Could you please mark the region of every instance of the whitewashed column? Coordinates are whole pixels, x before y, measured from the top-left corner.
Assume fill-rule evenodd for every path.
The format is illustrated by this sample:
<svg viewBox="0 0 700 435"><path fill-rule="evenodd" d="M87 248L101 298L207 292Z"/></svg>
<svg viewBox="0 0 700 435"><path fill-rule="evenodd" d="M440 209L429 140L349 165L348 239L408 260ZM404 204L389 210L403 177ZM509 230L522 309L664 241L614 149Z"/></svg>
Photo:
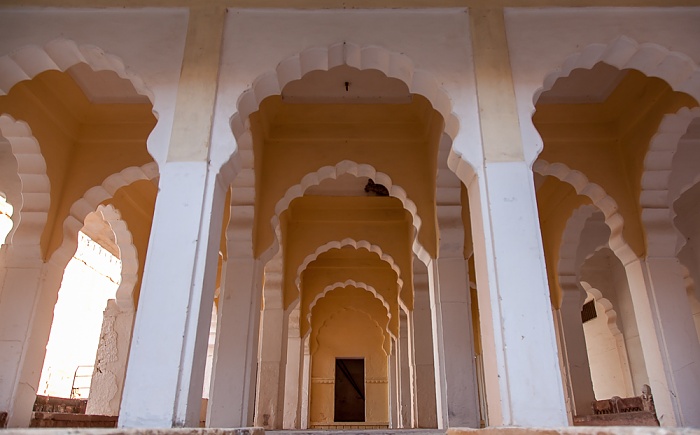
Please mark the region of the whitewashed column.
<svg viewBox="0 0 700 435"><path fill-rule="evenodd" d="M311 371L311 361L309 341L309 335L308 335L302 339L303 356L302 363L302 380L300 392L300 423L301 429L309 429L309 411L310 393Z"/></svg>
<svg viewBox="0 0 700 435"><path fill-rule="evenodd" d="M399 428L399 401L400 403L399 394L399 386L398 373L399 369L398 364L398 352L396 340L392 338L391 352L388 359L389 365L389 419L390 417L389 428L394 429Z"/></svg>
<svg viewBox="0 0 700 435"><path fill-rule="evenodd" d="M72 256L56 253L48 263L41 262L38 246L20 246L7 246L3 253L4 269L2 275L2 293L0 293L0 374L0 411L4 410L8 412L7 427L29 427L32 410L39 382L53 319L53 313L65 267Z"/></svg>
<svg viewBox="0 0 700 435"><path fill-rule="evenodd" d="M299 399L303 365L302 360L303 356L302 347L302 341L300 335L300 311L298 305L291 310L289 317L286 373L285 378L283 429L300 429L300 403Z"/></svg>
<svg viewBox="0 0 700 435"><path fill-rule="evenodd" d="M134 314L133 306L124 310L119 307L116 300L110 298L104 311L103 320L90 388L86 414L115 416L119 415L119 411L125 376L134 319Z"/></svg>
<svg viewBox="0 0 700 435"><path fill-rule="evenodd" d="M531 167L524 161L485 163L476 176L465 181L469 196L474 244L476 272L489 417L489 424L499 426L566 426L568 422L564 400L542 243Z"/></svg>
<svg viewBox="0 0 700 435"><path fill-rule="evenodd" d="M579 286L576 277L570 276L562 276L559 281L562 288L562 299L561 308L554 314L560 316L559 321L563 332L561 342L565 365L567 386L571 392L572 407L573 415L580 416L592 414L591 404L595 399L585 338L581 316L581 311L586 294Z"/></svg>
<svg viewBox="0 0 700 435"><path fill-rule="evenodd" d="M169 162L162 167L149 246L144 271L119 419L119 427L195 427L199 425L207 345L216 280L219 248L226 188L218 183L207 162Z"/></svg>
<svg viewBox="0 0 700 435"><path fill-rule="evenodd" d="M418 261L414 261L414 312L413 310L416 373L417 407L417 426L421 428L437 428L436 404L435 377L433 350L433 340L430 304L430 297L428 289L428 274L424 264Z"/></svg>
<svg viewBox="0 0 700 435"><path fill-rule="evenodd" d="M228 251L229 255L224 267L219 304L217 335L207 416L207 426L212 427L244 427L253 425L256 380L263 276L263 266L260 260L253 258L252 232L254 217L254 206L234 206L232 210L228 233Z"/></svg>
<svg viewBox="0 0 700 435"><path fill-rule="evenodd" d="M659 395L661 409L657 408L662 425L669 425L689 427L700 427L700 346L685 288L682 268L676 257L648 257L641 265L646 283L647 296L651 305L651 322L656 330L656 337L646 328L640 327L640 336L651 388L656 402ZM637 309L639 302L633 293L633 301L638 321L647 317ZM664 403L666 398L670 400L675 422L669 419L669 409L665 409ZM663 377L658 363L656 346L660 347L660 355L663 368Z"/></svg>
<svg viewBox="0 0 700 435"><path fill-rule="evenodd" d="M413 391L411 379L413 372L411 368L412 359L409 350L409 331L407 315L401 309L398 343L399 381L400 398L399 415L399 428L413 428Z"/></svg>
<svg viewBox="0 0 700 435"><path fill-rule="evenodd" d="M283 306L281 257L279 263L274 259L270 261L265 269L265 276L263 293L264 301L264 310L262 314L260 338L260 358L258 368L255 425L269 429L278 429L282 427L286 362L286 356L288 319Z"/></svg>
<svg viewBox="0 0 700 435"><path fill-rule="evenodd" d="M462 210L460 205L438 206L438 219L440 234L439 258L431 261L428 267L432 316L437 417L438 428L457 427L479 427L479 406L474 361L474 351L467 263L463 257L464 233L462 218Z"/></svg>

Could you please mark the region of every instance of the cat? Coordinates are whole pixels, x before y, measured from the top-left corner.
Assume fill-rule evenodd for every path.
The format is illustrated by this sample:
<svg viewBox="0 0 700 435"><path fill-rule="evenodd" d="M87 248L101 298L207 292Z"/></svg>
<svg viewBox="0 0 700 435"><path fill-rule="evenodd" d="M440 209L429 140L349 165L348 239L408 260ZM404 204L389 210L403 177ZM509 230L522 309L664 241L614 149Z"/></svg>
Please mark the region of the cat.
<svg viewBox="0 0 700 435"><path fill-rule="evenodd" d="M381 184L376 184L370 177L367 184L364 189L366 193L373 193L377 196L389 196L389 191L385 186Z"/></svg>

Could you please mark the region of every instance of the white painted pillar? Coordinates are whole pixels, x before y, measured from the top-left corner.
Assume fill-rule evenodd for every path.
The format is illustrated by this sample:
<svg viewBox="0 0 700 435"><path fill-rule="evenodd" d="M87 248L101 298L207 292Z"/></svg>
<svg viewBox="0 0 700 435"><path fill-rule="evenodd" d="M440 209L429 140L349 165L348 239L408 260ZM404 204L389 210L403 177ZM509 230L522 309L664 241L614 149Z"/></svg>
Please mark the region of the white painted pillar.
<svg viewBox="0 0 700 435"><path fill-rule="evenodd" d="M413 390L412 392L411 378L413 370L410 368L412 360L409 350L409 332L407 315L401 309L399 334L398 341L399 383L400 400L399 407L399 428L413 428L412 400Z"/></svg>
<svg viewBox="0 0 700 435"><path fill-rule="evenodd" d="M207 162L169 162L162 167L149 246L144 271L119 419L119 427L194 427L199 426L207 343L216 280L219 248L226 189L218 183Z"/></svg>
<svg viewBox="0 0 700 435"><path fill-rule="evenodd" d="M300 403L299 399L303 365L302 362L303 355L302 348L302 341L300 335L300 311L298 305L291 311L289 317L287 355L286 358L287 362L286 366L283 417L283 429L300 429Z"/></svg>
<svg viewBox="0 0 700 435"><path fill-rule="evenodd" d="M389 412L389 428L394 429L399 428L399 405L400 401L399 396L399 386L398 373L399 369L398 364L398 352L396 340L392 338L391 352L388 359L389 363Z"/></svg>
<svg viewBox="0 0 700 435"><path fill-rule="evenodd" d="M438 428L459 427L480 427L478 396L474 363L474 350L467 263L463 257L464 234L461 205L438 206L438 218L440 234L439 258L431 261L428 267L432 316L437 418Z"/></svg>
<svg viewBox="0 0 700 435"><path fill-rule="evenodd" d="M567 388L571 391L571 409L574 416L580 416L593 414L591 404L595 399L585 338L581 316L581 311L586 294L579 286L576 277L570 276L563 276L559 278L562 291L562 300L561 307L555 314L560 317L558 322L562 329L561 346L561 351L564 358Z"/></svg>
<svg viewBox="0 0 700 435"><path fill-rule="evenodd" d="M564 400L550 300L531 167L524 161L485 163L476 176L464 180L468 190L471 214L486 386L490 426L566 426L568 421Z"/></svg>
<svg viewBox="0 0 700 435"><path fill-rule="evenodd" d="M311 361L309 339L309 335L308 335L302 339L303 356L302 363L302 380L300 394L300 400L301 404L300 409L300 423L301 429L309 429L309 413L311 372Z"/></svg>
<svg viewBox="0 0 700 435"><path fill-rule="evenodd" d="M0 375L0 411L4 410L8 412L7 427L29 427L31 416L42 369L53 318L53 313L65 267L71 257L60 258L55 257L48 263L41 262L38 246L10 246L3 248L4 266L2 288L0 295Z"/></svg>
<svg viewBox="0 0 700 435"><path fill-rule="evenodd" d="M40 295L43 264L39 246L22 246L4 245L0 253L2 265L0 288L0 374L0 412L8 412L8 427L29 427L29 421L22 411L28 401L20 397L24 392L31 397L32 386L20 386L22 367L30 340L32 324L36 302Z"/></svg>
<svg viewBox="0 0 700 435"><path fill-rule="evenodd" d="M650 257L640 263L646 283L647 295L651 307L651 320L643 310L638 310L639 299L645 295L633 294L633 301L638 322L643 322L649 318L649 324L653 324L655 332L640 324L640 336L651 387L660 420L663 426L668 425L690 427L700 427L700 360L700 346L686 292L682 267L676 257ZM660 356L656 349L658 345ZM674 421L667 417L674 417Z"/></svg>
<svg viewBox="0 0 700 435"><path fill-rule="evenodd" d="M262 328L260 335L260 355L258 369L256 403L255 425L267 429L280 429L282 426L284 390L286 369L286 353L288 334L288 317L283 307L281 260L278 266L273 259L265 269L265 276L263 293L264 301L264 309L261 320Z"/></svg>
<svg viewBox="0 0 700 435"><path fill-rule="evenodd" d="M229 257L225 264L222 279L215 354L211 388L207 416L208 427L244 427L253 425L259 337L263 273L263 266L259 260L253 258L252 229L254 206L234 206L232 210L228 233L228 249Z"/></svg>
<svg viewBox="0 0 700 435"><path fill-rule="evenodd" d="M433 340L430 304L430 296L428 290L428 275L424 265L419 262L414 262L414 312L413 310L415 351L417 402L417 426L421 428L437 428L435 378L433 351Z"/></svg>
<svg viewBox="0 0 700 435"><path fill-rule="evenodd" d="M109 299L104 311L104 315L91 383L86 414L117 416L119 412L134 321L134 308L122 310L114 299Z"/></svg>

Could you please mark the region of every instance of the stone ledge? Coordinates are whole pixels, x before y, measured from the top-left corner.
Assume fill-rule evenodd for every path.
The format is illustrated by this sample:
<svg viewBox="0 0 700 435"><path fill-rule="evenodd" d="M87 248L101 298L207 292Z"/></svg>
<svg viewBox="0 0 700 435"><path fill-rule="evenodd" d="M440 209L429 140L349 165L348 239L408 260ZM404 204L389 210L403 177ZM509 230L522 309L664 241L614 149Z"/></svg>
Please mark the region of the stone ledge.
<svg viewBox="0 0 700 435"><path fill-rule="evenodd" d="M481 429L459 428L451 428L447 430L447 435L700 435L700 429L685 428L625 426L596 427L588 426L573 426L575 427L553 428L535 428L513 427L492 427Z"/></svg>
<svg viewBox="0 0 700 435"><path fill-rule="evenodd" d="M3 429L0 433L3 435L265 435L264 428L213 428L209 429L203 428L154 428L132 429L123 429L117 428L113 429L95 428L38 428L34 429Z"/></svg>

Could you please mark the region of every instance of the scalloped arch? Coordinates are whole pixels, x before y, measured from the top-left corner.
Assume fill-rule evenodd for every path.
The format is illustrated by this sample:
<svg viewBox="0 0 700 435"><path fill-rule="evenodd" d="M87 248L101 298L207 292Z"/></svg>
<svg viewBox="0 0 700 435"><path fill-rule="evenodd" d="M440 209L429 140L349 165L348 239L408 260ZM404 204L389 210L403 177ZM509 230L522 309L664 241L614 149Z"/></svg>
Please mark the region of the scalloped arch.
<svg viewBox="0 0 700 435"><path fill-rule="evenodd" d="M378 293L374 287L363 282L357 282L354 280L350 279L343 282L337 282L327 286L324 289L321 293L317 294L313 301L309 304L307 316L307 323L311 325L312 312L317 302L326 296L330 292L340 288L343 288L352 286L370 293L377 299L380 301L386 310L387 316L387 323L384 329L393 337L395 337L388 327L392 317L389 304L380 293Z"/></svg>
<svg viewBox="0 0 700 435"><path fill-rule="evenodd" d="M567 222L563 233L559 252L558 271L559 275L577 276L576 258L581 235L588 219L597 211L597 207L590 205L584 205L577 208Z"/></svg>
<svg viewBox="0 0 700 435"><path fill-rule="evenodd" d="M8 238L14 244L39 244L48 216L50 204L50 181L46 172L46 164L39 145L30 128L26 122L16 120L8 114L1 114L0 119L0 133L9 142L14 156L17 161L18 175L21 181L21 204L12 204L15 208L12 218L14 224Z"/></svg>
<svg viewBox="0 0 700 435"><path fill-rule="evenodd" d="M86 191L83 197L79 199L71 206L69 216L64 220L63 227L64 239L60 247L52 254L51 261L56 257L63 260L67 264L77 247L77 235L83 226L85 218L89 213L97 210L103 201L113 197L117 190L138 180L152 180L159 175L157 165L154 161L140 167L129 167L106 178L102 185L93 187Z"/></svg>
<svg viewBox="0 0 700 435"><path fill-rule="evenodd" d="M675 222L677 215L672 203L669 208L669 216L678 237L673 241L678 240L679 242L676 248L676 252L680 252L687 244L689 239L677 226ZM700 172L690 181L681 186L679 190L678 195L673 201L679 199L689 190L700 183Z"/></svg>
<svg viewBox="0 0 700 435"><path fill-rule="evenodd" d="M298 290L301 291L301 275L310 263L318 258L318 256L332 249L340 249L347 246L353 247L355 249L364 249L370 252L377 254L381 260L389 264L397 275L397 282L399 286L399 295L400 290L403 286L403 281L401 277L401 271L398 265L395 261L392 256L383 252L380 246L372 244L365 240L357 241L351 238L347 238L340 241L332 241L318 247L315 252L306 256L301 264L297 269L295 284Z"/></svg>
<svg viewBox="0 0 700 435"><path fill-rule="evenodd" d="M580 51L569 56L558 69L549 73L543 81L543 85L533 94L533 108L542 93L552 88L557 79L569 75L575 68L590 69L600 61L620 69L635 69L651 77L656 77L666 81L675 91L687 93L700 102L700 72L697 65L685 54L671 51L660 45L652 43L638 43L634 40L626 36L621 36L607 44L596 43L586 46Z"/></svg>
<svg viewBox="0 0 700 435"><path fill-rule="evenodd" d="M139 263L137 251L132 239L132 235L128 228L127 223L121 218L121 214L111 205L100 205L97 210L109 225L115 235L116 243L119 248L120 258L122 267L120 284L116 291L116 303L120 310L129 312L135 310L135 302L133 299L133 291L138 280L138 273Z"/></svg>
<svg viewBox="0 0 700 435"><path fill-rule="evenodd" d="M613 307L612 303L608 299L604 298L602 294L598 289L594 288L587 282L581 280L581 284L585 291L593 296L596 303L600 304L603 308L607 321L608 328L614 337L622 333L617 323L617 314Z"/></svg>
<svg viewBox="0 0 700 435"><path fill-rule="evenodd" d="M385 185L389 191L390 196L397 198L402 202L404 208L411 213L413 226L415 230L413 244L413 251L422 259L431 257L427 251L418 240L418 236L422 221L417 212L417 206L407 195L406 191L399 186L394 184L388 175L377 171L373 166L366 164L361 164L348 160L344 160L333 166L322 166L318 171L306 174L302 179L300 183L290 187L285 194L275 205L275 213L271 219L271 224L277 237L269 250L276 251L279 245L280 231L280 217L294 199L301 197L309 187L318 185L323 181L329 179L335 179L345 174L349 174L359 177L367 177L375 179L377 183Z"/></svg>
<svg viewBox="0 0 700 435"><path fill-rule="evenodd" d="M31 79L44 71L53 70L64 72L76 64L85 63L94 71L109 70L114 72L120 77L130 81L138 93L145 96L154 104L154 95L139 76L126 68L125 64L119 57L106 53L100 48L90 45L84 45L78 46L74 41L63 38L56 38L43 46L29 45L22 47L9 54L0 57L0 95L6 95L14 85L22 81Z"/></svg>
<svg viewBox="0 0 700 435"><path fill-rule="evenodd" d="M553 176L560 180L569 184L573 187L578 194L588 197L598 209L602 212L605 217L605 221L610 229L610 247L622 262L624 266L638 257L624 239L622 231L623 231L624 219L618 211L618 207L615 200L605 192L603 188L595 183L591 183L585 175L579 171L573 170L563 163L550 163L539 158L533 165L533 171L545 176Z"/></svg>
<svg viewBox="0 0 700 435"><path fill-rule="evenodd" d="M402 54L393 52L378 46L364 46L343 42L324 47L311 47L281 61L276 68L257 77L250 88L241 94L236 105L238 112L231 117L231 124L237 140L249 129L248 117L259 109L260 103L266 98L273 95L280 95L285 86L291 81L300 79L306 74L312 71L326 71L338 66L345 65L362 70L372 69L380 71L388 77L402 80L408 87L410 92L424 96L443 117L447 134L454 140L459 128L458 118L452 113L452 103L449 97L432 75L415 67L411 59Z"/></svg>

